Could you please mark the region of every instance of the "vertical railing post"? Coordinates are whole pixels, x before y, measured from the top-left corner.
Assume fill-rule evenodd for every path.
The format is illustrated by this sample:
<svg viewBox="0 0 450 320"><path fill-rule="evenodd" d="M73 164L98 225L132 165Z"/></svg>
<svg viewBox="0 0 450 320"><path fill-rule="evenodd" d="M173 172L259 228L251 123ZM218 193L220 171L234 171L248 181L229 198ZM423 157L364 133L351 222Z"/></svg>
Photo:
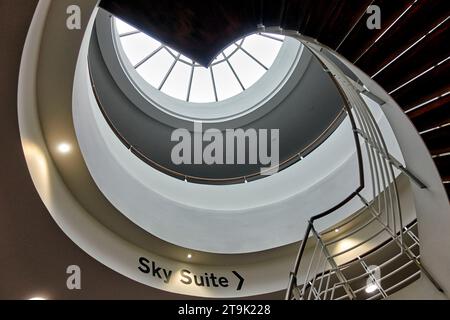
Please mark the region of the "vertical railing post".
<svg viewBox="0 0 450 320"><path fill-rule="evenodd" d="M325 244L319 234L315 229L313 225L312 227L312 231L318 240L322 248L328 262L331 266L333 270L335 270L337 276L340 282L342 282L344 286L344 289L351 300L356 298L356 296L348 282L346 278L328 250Z"/></svg>
<svg viewBox="0 0 450 320"><path fill-rule="evenodd" d="M296 258L293 270L290 275L290 278L287 292L285 298L290 301L291 294L294 286L297 286L297 279L296 274L297 276L300 266L301 260L304 254L306 246L307 240L308 240L311 229L312 226L311 221L308 221L307 229L306 229L304 238L303 239L300 249Z"/></svg>
<svg viewBox="0 0 450 320"><path fill-rule="evenodd" d="M296 34L295 36L301 40L304 44L316 57L335 84L345 102L344 106L351 124L355 141L355 145L357 153L360 185L353 193L332 208L314 216L308 222L306 233L295 261L294 269L290 274L289 283L285 299L291 299L294 288L298 290L297 276L303 259L307 242L312 232L316 240L316 248L320 245L319 263L321 260L322 251L326 258L320 279L320 284L317 292L313 292L318 274L314 274L311 281L309 278L310 267L301 292L297 291L299 300L312 297L312 292L319 299L322 293L321 288L327 262L333 269L329 271L324 299L328 296L328 283L333 271L339 282L333 285L330 299L333 299L336 285L343 286L347 296L351 299L355 299L356 295L342 271L343 266L339 267L335 260L336 255L331 255L320 233L316 231L314 225L315 221L329 215L345 205L356 197L360 198L366 208L383 227L374 237L378 236L382 232L386 232L391 240L398 244L403 253L418 266L440 291L442 290L405 243L403 237L404 232L402 211L394 167L399 170L422 188L426 188L425 184L416 176L408 170L390 154L383 134L371 110L360 95L361 87L352 82L334 62L323 53L324 49L331 51L313 40ZM379 202L376 207L362 196L361 191L365 188L364 165L359 137L365 142L371 175L374 201ZM376 283L384 297L388 296L379 283ZM361 262L367 274L370 271L365 263ZM308 297L305 296L306 289L310 284L311 286ZM310 262L310 266L316 257L315 251ZM383 222L382 213L386 215L386 223ZM355 120L358 120L358 127ZM365 242L373 239L369 238Z"/></svg>

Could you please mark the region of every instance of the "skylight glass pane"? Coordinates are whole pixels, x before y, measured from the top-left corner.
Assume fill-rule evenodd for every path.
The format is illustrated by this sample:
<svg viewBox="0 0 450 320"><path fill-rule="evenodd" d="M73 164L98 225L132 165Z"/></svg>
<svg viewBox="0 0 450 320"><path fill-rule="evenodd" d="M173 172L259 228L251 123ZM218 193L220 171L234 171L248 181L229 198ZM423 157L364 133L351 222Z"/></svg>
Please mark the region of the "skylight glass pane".
<svg viewBox="0 0 450 320"><path fill-rule="evenodd" d="M181 62L177 62L169 77L163 87L161 91L175 98L186 101L189 82L192 68L188 65Z"/></svg>
<svg viewBox="0 0 450 320"><path fill-rule="evenodd" d="M162 43L143 33L128 34L139 30L115 17L116 34L127 36L120 37L123 51L126 57L146 82L162 92L172 97L183 100L187 100L192 67L191 63L196 65L189 97L189 102L204 103L216 102L215 87L218 101L224 100L243 92L242 86L248 88L258 81L271 66L276 58L285 38L284 36L264 33L264 36L260 34L251 35L232 44L215 58L212 67L204 68L197 63L182 55L169 74L170 69L179 53L175 50L166 46L161 48ZM229 62L238 76L238 81L231 68ZM211 68L214 72L214 83L211 76ZM161 88L164 79L164 84Z"/></svg>
<svg viewBox="0 0 450 320"><path fill-rule="evenodd" d="M270 68L276 58L283 43L269 38L258 35L251 35L244 40L243 48L268 68Z"/></svg>
<svg viewBox="0 0 450 320"><path fill-rule="evenodd" d="M187 57L183 55L180 55L180 60L185 62L189 64L193 64L193 61Z"/></svg>
<svg viewBox="0 0 450 320"><path fill-rule="evenodd" d="M213 67L214 74L217 91L219 101L227 99L236 95L242 92L242 89L233 73L227 63L221 63Z"/></svg>
<svg viewBox="0 0 450 320"><path fill-rule="evenodd" d="M265 73L265 69L241 50L237 51L229 60L245 88L247 89L259 80Z"/></svg>
<svg viewBox="0 0 450 320"><path fill-rule="evenodd" d="M190 102L205 103L210 102L214 102L215 100L214 90L211 75L210 70L202 67L196 67L194 73L191 93L190 98Z"/></svg>
<svg viewBox="0 0 450 320"><path fill-rule="evenodd" d="M149 83L156 88L159 88L164 78L169 70L175 59L165 50L161 50L140 67L137 70L140 75Z"/></svg>
<svg viewBox="0 0 450 320"><path fill-rule="evenodd" d="M171 52L174 56L178 56L178 52L175 50L167 46L165 46L165 49Z"/></svg>
<svg viewBox="0 0 450 320"><path fill-rule="evenodd" d="M231 55L237 48L238 47L234 44L232 44L232 45L226 48L223 52L227 57Z"/></svg>
<svg viewBox="0 0 450 320"><path fill-rule="evenodd" d="M120 35L135 31L137 31L137 29L128 24L121 20L117 18L115 20L115 25L117 29L118 34Z"/></svg>
<svg viewBox="0 0 450 320"><path fill-rule="evenodd" d="M122 47L125 53L132 65L135 65L160 46L160 43L154 39L142 33L137 33L139 34L132 35L125 37L121 38Z"/></svg>

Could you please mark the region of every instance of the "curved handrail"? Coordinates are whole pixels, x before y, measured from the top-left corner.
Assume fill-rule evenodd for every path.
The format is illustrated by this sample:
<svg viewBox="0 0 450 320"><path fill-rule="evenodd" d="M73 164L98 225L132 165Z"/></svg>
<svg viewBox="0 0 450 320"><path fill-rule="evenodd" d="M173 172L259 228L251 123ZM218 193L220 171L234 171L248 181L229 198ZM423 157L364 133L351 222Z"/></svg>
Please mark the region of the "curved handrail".
<svg viewBox="0 0 450 320"><path fill-rule="evenodd" d="M312 255L302 290L297 292L297 299L311 298L312 289L309 290L309 295L305 294L309 284L309 277L314 259L319 259L317 263L322 263L322 254L325 258L323 268L330 265L339 281L339 285L344 289L348 298L352 299L356 298L355 292L342 272L342 267L336 263L335 258L343 255L355 249L385 232L398 246L403 254L423 272L432 282L438 290L442 290L439 285L430 275L420 262L418 258L403 241L403 223L397 184L394 172L394 166L403 171L401 166L389 153L382 133L372 113L357 92L356 88L340 69L321 52L325 49L332 53L330 48L320 45L316 41L300 36L303 40L304 44L313 53L336 84L345 100L349 105L348 113L351 120L353 132L357 137L361 136L365 144L368 158L371 177L373 197L373 204L366 200L360 193L364 187L364 174L362 164L362 157L358 158L358 164L360 171L361 186L336 206L312 217L308 222L307 229L296 258L293 270L290 274L289 282L286 294L286 300L292 297L294 288L298 289L297 278L308 240L313 236L316 246ZM372 219L361 227L357 228L357 232L375 221L381 229L360 243L333 255L329 252L328 247L338 241L324 242L322 235L314 228L314 222L332 213L356 197L360 199L368 212L372 215ZM320 279L319 292L322 287L325 270L322 270L322 275L317 275ZM378 280L374 279L380 292L384 292ZM313 274L311 286L315 284L317 274ZM373 278L371 271L366 269L369 278ZM360 128L357 127L353 113L358 121ZM317 258L316 251L318 247L320 251ZM357 147L360 153L360 147L357 142ZM382 201L382 196L384 201L384 207Z"/></svg>
<svg viewBox="0 0 450 320"><path fill-rule="evenodd" d="M364 170L361 147L355 119L351 110L351 103L335 77L328 73L329 76L336 86L345 102L345 109L349 117L353 133L355 145L357 153L359 177L359 185L354 192L349 195L335 206L323 212L311 217L308 223L300 249L296 258L293 270L290 275L286 298L289 298L296 281L296 276L299 271L301 261L303 257L308 239L313 229L314 221L322 218L334 212L348 203L358 195L363 190L365 185L364 174ZM326 71L327 67L318 54L316 54L305 42L304 44L316 57L319 62Z"/></svg>
<svg viewBox="0 0 450 320"><path fill-rule="evenodd" d="M90 81L93 93L100 110L104 118L116 136L135 156L148 165L172 177L192 183L205 184L212 184L221 185L245 183L266 177L266 174L272 172L276 169L282 170L296 163L309 154L325 141L328 136L334 131L344 117L345 113L345 107L340 111L327 128L316 138L306 146L276 166L269 167L248 175L228 178L209 178L187 175L164 166L151 159L128 141L120 132L108 115L105 108L102 103L91 73L90 63L88 60L88 65Z"/></svg>

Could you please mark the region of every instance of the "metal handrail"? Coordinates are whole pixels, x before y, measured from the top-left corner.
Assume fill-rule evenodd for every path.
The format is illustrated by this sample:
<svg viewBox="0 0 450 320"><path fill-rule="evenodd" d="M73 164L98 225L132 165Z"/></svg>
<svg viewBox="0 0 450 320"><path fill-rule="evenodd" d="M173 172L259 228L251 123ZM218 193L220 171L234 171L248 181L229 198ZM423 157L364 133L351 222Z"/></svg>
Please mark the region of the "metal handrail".
<svg viewBox="0 0 450 320"><path fill-rule="evenodd" d="M92 75L89 58L88 61L88 69L91 87L95 98L101 112L104 118L113 132L126 148L142 161L148 165L172 177L192 183L205 184L218 184L220 185L244 183L265 177L269 173L273 172L276 169L282 170L286 167L290 166L300 161L325 141L326 137L330 135L336 128L340 120L344 117L345 109L343 108L333 120L330 124L322 133L306 146L283 161L278 165L263 169L251 174L227 178L208 178L184 174L166 167L151 159L130 142L121 134L119 129L115 126L113 121L108 115L105 107L102 103Z"/></svg>
<svg viewBox="0 0 450 320"><path fill-rule="evenodd" d="M356 258L342 266L339 267L344 270L356 264L364 266L364 260L371 256L372 254L381 252L389 254L389 247L394 241L391 239L379 245L374 249L367 253ZM379 283L395 275L397 275L403 270L415 264L413 260L409 260L392 271L378 279ZM382 290L386 292L390 291L408 281L412 278L416 278L421 269L415 266L413 275L405 274L406 277L394 285ZM391 258L390 254L388 259L378 265L379 268L383 268L397 261L403 257L402 251L399 253L394 253ZM330 293L338 287L343 285L343 283L335 283L333 287L325 289L319 292L315 289L316 299L323 295L324 297ZM364 280L368 278L368 274L366 272L346 280L349 284ZM336 272L332 269L324 271L321 275L318 276L322 282L326 278L328 279ZM405 228L405 232L411 233L409 238L413 239L411 230L417 226L417 219ZM356 295L360 293L367 287L365 285L356 287L353 291ZM306 284L306 290L311 290L313 284L311 281ZM372 299L377 297L383 293L379 292L367 298ZM407 248L412 249L418 246L418 243L413 243ZM334 299L338 300L349 298L345 295ZM418 254L416 258L420 258Z"/></svg>
<svg viewBox="0 0 450 320"><path fill-rule="evenodd" d="M330 291L330 298L334 298L335 291L340 288L345 291L345 295L339 298L355 299L362 289L353 289L352 284L356 279L347 279L343 273L347 264L338 265L335 258L343 256L385 233L400 249L401 254L409 259L408 265L412 263L431 280L438 290L443 290L420 263L419 259L404 242L404 231L400 200L394 168L399 169L421 187L426 186L389 153L382 133L372 113L359 94L358 89L334 63L322 53L330 49L320 45L315 41L301 36L296 35L321 63L324 69L335 83L346 103L346 110L350 120L355 140L358 157L358 166L360 178L360 186L336 206L310 218L292 270L290 273L288 287L286 293L286 299L314 299L327 298ZM331 214L344 205L355 198L360 200L371 216L369 220L355 228L343 236L328 242L323 240L323 236L329 232L319 233L315 228L315 222ZM368 237L354 245L335 254L330 254L328 248L369 226L379 228ZM359 138L363 139L368 162L373 201L368 201L362 196L361 192L365 187L364 166ZM308 266L302 287L296 281L301 265L304 261L307 244L311 238L316 242L315 247L306 264ZM385 297L392 287L384 290L377 279L375 282L381 295ZM339 281L329 288L332 271ZM326 272L328 278L325 285L326 290L321 292ZM349 224L353 218L341 224L341 227ZM418 245L417 237L413 238L414 246ZM368 277L373 277L370 270L366 270ZM331 267L327 274L327 266Z"/></svg>
<svg viewBox="0 0 450 320"><path fill-rule="evenodd" d="M315 298L327 297L329 292L332 299L337 289L342 288L346 294L336 299L342 299L346 298L355 299L361 288L354 289L351 284L362 277L347 279L343 272L347 264L339 265L335 259L352 251L373 239L386 232L392 240L409 259L408 265L414 263L434 284L438 289L442 290L439 286L420 263L419 257L413 254L410 246L406 246L404 240L404 230L398 189L394 170L394 166L403 172L421 187L426 187L421 181L405 168L402 164L389 154L383 135L372 113L357 92L357 88L331 60L322 54L322 50L331 50L297 34L297 38L312 52L334 83L345 103L343 109L326 130L310 144L277 166L281 168L301 160L307 151L323 142L325 136L330 133L345 111L350 122L356 151L359 177L359 184L352 193L331 208L311 217L307 224L306 231L295 261L293 270L290 274L286 298L310 299L314 293ZM337 211L355 198L360 200L372 216L370 220L353 230L340 240L358 232L366 227L376 224L382 228L363 241L337 254L331 254L328 248L337 242L336 240L329 242L323 241L323 235L315 229L315 222ZM168 168L150 159L136 148L132 146L113 124L100 100L89 68L92 88L97 102L104 117L114 132L130 151L146 163L167 174L179 179L196 183L218 184L243 183L262 176L265 172L259 172L244 176L219 179L199 177L186 175ZM297 277L304 257L307 244L312 235L316 243L312 259L309 260L309 265L304 284L300 292ZM363 156L362 143L365 147L371 179L373 202L367 200L360 194L366 186ZM388 292L400 284L385 289L376 281L380 294L385 297ZM330 278L333 273L340 280L329 289ZM326 273L328 278L325 284L325 290L321 291ZM316 252L320 254L319 260L315 262ZM317 280L319 286L318 291L314 286ZM331 266L331 270L326 271L326 266ZM270 173L274 167L265 170ZM367 275L371 277L371 273L367 269ZM313 270L323 270L318 273ZM343 225L349 224L348 220ZM390 274L382 278L386 279ZM310 288L306 295L306 289ZM396 271L402 270L405 266Z"/></svg>
<svg viewBox="0 0 450 320"><path fill-rule="evenodd" d="M310 218L308 222L304 237L300 249L296 258L293 270L290 274L290 278L286 295L286 299L290 298L294 285L296 285L296 276L299 271L301 261L303 257L308 239L313 229L314 221L315 221L329 215L345 205L353 199L363 190L365 185L364 172L364 167L362 157L362 153L355 119L351 109L351 103L340 85L336 79L336 78L330 75L331 80L334 82L345 102L344 107L349 118L353 134L357 154L359 177L359 185L356 190L335 206ZM325 64L311 48L305 43L304 43L318 59L318 60L326 70L327 68Z"/></svg>

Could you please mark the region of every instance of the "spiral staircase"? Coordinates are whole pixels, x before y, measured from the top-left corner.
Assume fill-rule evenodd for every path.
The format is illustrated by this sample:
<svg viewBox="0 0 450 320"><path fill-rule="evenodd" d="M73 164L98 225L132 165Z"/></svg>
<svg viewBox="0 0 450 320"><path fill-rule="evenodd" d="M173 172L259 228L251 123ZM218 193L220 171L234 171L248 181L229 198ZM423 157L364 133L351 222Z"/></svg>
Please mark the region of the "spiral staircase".
<svg viewBox="0 0 450 320"><path fill-rule="evenodd" d="M192 27L187 34L192 39L191 46L182 44L181 29L177 29L177 22L159 21L157 16L147 20L143 18L156 5L140 2L132 6L123 1L101 1L103 8L148 32L206 65L215 55L224 41L236 39L253 29L298 36L322 62L325 70L333 76L343 91L352 86L343 78L355 76L351 71L341 75L338 69L347 71L350 65L356 66L382 87L401 107L416 127L434 160L448 195L450 191L449 176L449 145L450 113L448 107L450 90L449 81L450 45L448 41L450 34L450 3L446 1L424 1L416 0L394 1L373 0L355 1L249 1L244 3L213 1L206 8L200 3L176 3L174 11L177 18ZM410 245L419 245L418 239L407 226L396 227L396 212L392 207L376 208L359 194L362 187L354 192L374 214L369 223L349 231L353 235L376 219L382 225L383 230L391 235L391 241L375 250L383 252L395 242L400 248L400 253L395 252L381 265L385 267L404 258L406 262L383 278L384 283L399 271L410 269L386 289L382 287L367 264L372 252L357 256L348 263L337 264L335 259L353 249L332 254L329 247L338 241L328 239L328 233L316 232L314 221L330 214L347 200L333 208L311 219L291 275L286 299L363 299L386 298L401 287L408 286L422 271L440 292L444 291L437 282L421 264L418 251L414 251ZM377 149L375 140L384 138L370 136L370 132L361 133L364 129L353 127L370 145L368 150L373 148L385 157L387 167L394 165L387 150ZM369 28L368 21L373 5L380 9L382 22L380 28ZM369 275L376 287L376 294L364 293L365 284L360 282ZM346 92L347 99L355 109L356 116L364 118L362 109L358 110L358 99ZM313 254L305 259L303 256L312 236L315 247ZM297 277L302 263L310 266L299 273L307 275L300 286ZM426 188L425 184L409 172L405 172L422 188ZM345 62L332 58L332 50L346 58ZM156 10L169 10L166 4L156 6ZM207 10L210 17L222 17L214 22L206 18ZM210 40L202 47L201 38ZM391 193L390 185L382 193ZM379 182L380 178L373 174L372 179ZM180 13L189 9L189 16ZM390 218L395 222L393 227L389 225ZM214 32L220 34L220 38L214 38ZM356 76L353 81L361 82ZM233 27L222 28L227 24ZM354 273L359 267L362 271Z"/></svg>
<svg viewBox="0 0 450 320"><path fill-rule="evenodd" d="M282 33L288 30L291 36L301 38L320 59L324 50L335 51L348 60L326 59L322 61L325 70L337 80L341 74L334 68L348 71L352 64L360 69L383 88L400 106L414 125L425 143L441 176L446 192L450 195L450 159L449 142L450 114L448 106L450 94L449 75L449 56L450 2L443 0L400 0L396 1L380 0L291 0L207 1L189 1L101 0L99 5L116 16L128 21L141 29L158 35L165 43L207 65L216 52L226 44L250 32L265 30ZM379 232L386 232L392 239L369 251L347 260L345 264L321 269L313 275L313 279L306 277L303 282L294 286L295 274L291 272L287 298L302 299L371 299L386 298L399 289L409 285L423 274L433 282L435 289L442 290L441 274L434 269L429 271L420 263L424 252L429 257L426 245L422 253L421 228L430 234L430 228L421 220L399 227L390 227L389 221L395 221L398 213L391 207L386 207L385 215L357 192L353 196L359 197L369 210L354 217L366 221L381 222ZM322 259L327 247L336 241L334 230L317 233L313 221L304 242L307 249L316 246L322 255L317 256ZM381 157L371 159L385 164L386 168L398 168L373 133L370 128L364 132L363 128L354 128L364 148L372 143L376 144ZM386 275L387 287L380 288L375 277L374 281L379 290L371 295L364 291L367 275L372 279L371 261L380 265ZM381 29L369 29L366 23L371 14L366 9L375 5L381 9ZM28 190L33 190L33 185L28 176L21 179L21 184L13 183L9 193L21 190L25 184ZM190 44L183 46L179 37L186 34L177 22L185 26L192 26ZM370 125L370 115L362 105L353 115L368 116L359 125L366 121ZM366 90L356 78L354 82L350 80L345 84L362 91ZM420 188L421 179L414 176L413 170L409 172L412 183ZM10 169L22 177L25 164ZM17 114L8 114L4 117L11 122L17 123ZM309 256L301 262L307 265L316 261ZM383 183L382 193L395 192ZM343 221L339 228L346 231L348 221ZM178 19L169 19L174 13ZM15 164L15 159L12 155L10 161ZM383 219L387 219L387 225L383 224ZM327 280L330 285L323 287ZM84 5L90 1L80 1Z"/></svg>
<svg viewBox="0 0 450 320"><path fill-rule="evenodd" d="M118 0L103 0L100 5L114 14L131 22L145 30L158 34L170 44L178 47L176 31L172 33L173 38L164 30L172 30L165 21L158 21L157 17L151 22L145 21L145 14L150 14L150 9L169 10L173 7L182 12L184 7L196 13L194 19L208 21L192 32L194 35L202 33L211 34L220 30L227 21L212 22L205 18L209 14L215 16L225 13L224 17L233 16L234 30L225 35L220 33L221 38L239 38L239 35L258 26L267 28L278 27L284 30L294 30L323 44L336 51L367 74L384 88L396 101L410 118L420 133L437 165L447 192L450 192L448 167L450 159L448 142L450 128L448 107L450 88L448 80L450 67L450 45L448 41L450 34L450 2L443 0L430 1L418 0L407 0L393 1L383 0L339 1L286 0L282 1L247 1L243 3L238 1L212 1L206 6L200 1L173 5L147 4L143 0L133 4ZM378 6L381 10L381 28L372 30L367 27L367 21L370 15L367 10L369 6ZM215 54L211 49L205 50L201 53L194 53L191 48L185 47L186 52L196 56L198 61L207 61ZM214 25L207 31L208 23Z"/></svg>

